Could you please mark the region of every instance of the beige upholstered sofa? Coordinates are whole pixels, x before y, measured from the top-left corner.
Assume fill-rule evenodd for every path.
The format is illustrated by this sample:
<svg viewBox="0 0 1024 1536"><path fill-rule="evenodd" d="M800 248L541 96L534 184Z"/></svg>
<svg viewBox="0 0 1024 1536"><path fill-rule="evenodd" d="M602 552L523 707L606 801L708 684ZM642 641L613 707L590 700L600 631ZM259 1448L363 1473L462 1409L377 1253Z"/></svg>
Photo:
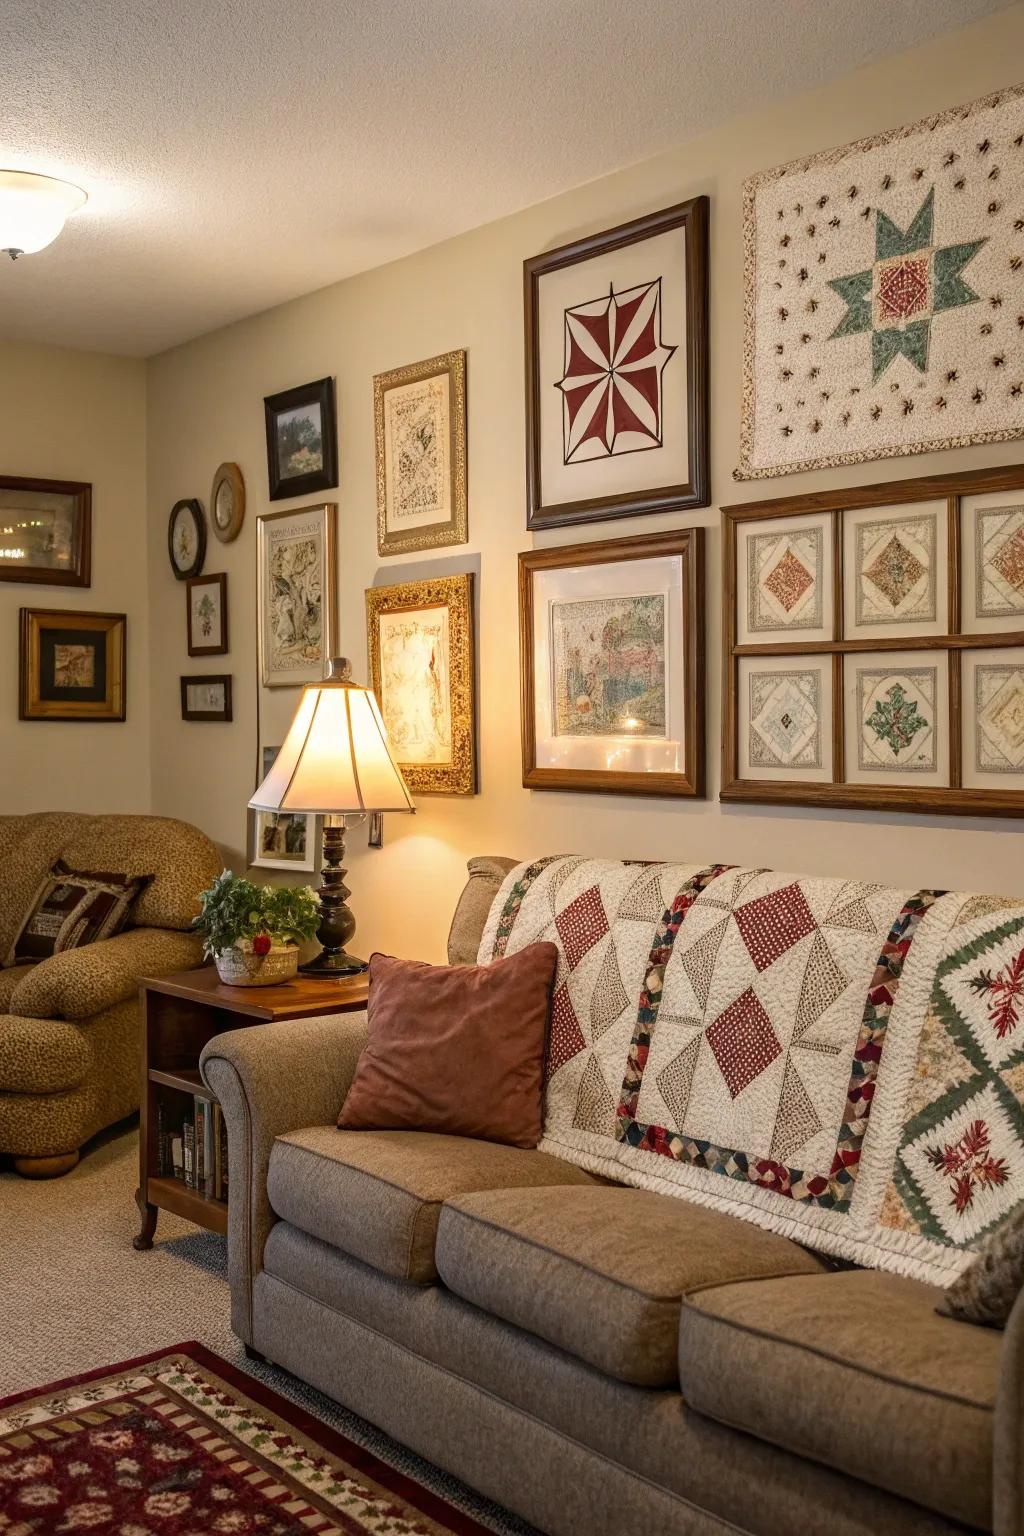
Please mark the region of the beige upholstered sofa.
<svg viewBox="0 0 1024 1536"><path fill-rule="evenodd" d="M187 931L198 910L197 896L221 869L215 846L197 828L180 821L156 817L41 813L33 816L0 816L0 962L8 954L38 887L58 857L77 870L153 876L134 903L129 926L120 935L28 965L0 968L0 1154L14 1155L16 1169L28 1176L44 1177L65 1172L77 1162L80 1148L95 1133L132 1112L139 1104L141 1031L139 978L190 968L202 962L200 937Z"/></svg>
<svg viewBox="0 0 1024 1536"><path fill-rule="evenodd" d="M868 1270L836 1269L787 1239L700 1205L595 1179L579 1168L539 1152L416 1132L339 1131L334 1125L365 1037L365 1018L348 1014L220 1035L204 1051L201 1071L225 1109L233 1156L228 1243L233 1327L247 1346L325 1392L552 1536L620 1536L623 1531L659 1531L668 1536L812 1536L941 1535L973 1530L1024 1534L1024 1299L1003 1334L936 1315L937 1290L918 1282ZM511 860L474 859L449 943L452 961L473 961L488 907Z"/></svg>

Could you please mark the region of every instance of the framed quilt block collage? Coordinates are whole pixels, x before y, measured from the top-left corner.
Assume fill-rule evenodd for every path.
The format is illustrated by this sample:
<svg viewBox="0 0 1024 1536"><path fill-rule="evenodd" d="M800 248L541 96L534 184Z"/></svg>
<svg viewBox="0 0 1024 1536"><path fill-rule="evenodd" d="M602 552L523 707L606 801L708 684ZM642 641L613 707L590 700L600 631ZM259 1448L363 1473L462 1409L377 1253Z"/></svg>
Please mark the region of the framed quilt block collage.
<svg viewBox="0 0 1024 1536"><path fill-rule="evenodd" d="M722 799L952 813L1024 816L1024 464L725 507L726 648Z"/></svg>

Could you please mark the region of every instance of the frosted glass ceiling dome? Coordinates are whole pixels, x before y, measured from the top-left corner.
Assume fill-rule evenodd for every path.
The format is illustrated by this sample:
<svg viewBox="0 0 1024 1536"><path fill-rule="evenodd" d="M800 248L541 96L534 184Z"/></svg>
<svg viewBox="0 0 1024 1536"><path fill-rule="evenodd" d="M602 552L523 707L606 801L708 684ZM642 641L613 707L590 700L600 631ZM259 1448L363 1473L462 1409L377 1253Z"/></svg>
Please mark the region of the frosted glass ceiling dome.
<svg viewBox="0 0 1024 1536"><path fill-rule="evenodd" d="M21 255L35 253L50 245L62 231L67 217L87 202L87 195L81 188L52 177L23 171L0 169L0 250L14 259Z"/></svg>

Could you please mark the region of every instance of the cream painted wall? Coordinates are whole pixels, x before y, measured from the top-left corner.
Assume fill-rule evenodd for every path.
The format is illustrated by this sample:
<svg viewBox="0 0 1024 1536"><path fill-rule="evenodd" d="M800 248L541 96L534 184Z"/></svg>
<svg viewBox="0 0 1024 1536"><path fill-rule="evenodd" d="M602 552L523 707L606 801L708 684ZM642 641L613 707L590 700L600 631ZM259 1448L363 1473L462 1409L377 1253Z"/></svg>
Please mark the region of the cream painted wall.
<svg viewBox="0 0 1024 1536"><path fill-rule="evenodd" d="M148 811L151 791L150 772L146 493L145 364L139 360L4 342L0 356L0 468L6 474L87 481L93 484L92 585L88 589L0 582L0 782L0 811L14 813L43 809ZM124 612L128 615L127 720L123 723L18 721L18 610L22 607ZM17 280L17 273L4 273L5 281Z"/></svg>
<svg viewBox="0 0 1024 1536"><path fill-rule="evenodd" d="M789 869L1024 893L1024 824L718 805L720 722L720 538L717 505L691 519L711 528L709 558L708 801L694 803L528 792L520 784L516 552L539 543L609 538L688 521L670 516L585 526L534 538L525 531L521 263L534 253L701 192L711 198L711 365L712 495L718 503L1010 461L1024 456L1024 445L996 446L781 479L770 485L737 485L730 476L737 459L741 346L741 184L750 172L957 104L1016 80L1024 50L1024 4L983 23L864 69L817 93L786 101L666 155L394 264L326 289L153 359L149 371L151 570L154 809L193 818L223 845L230 862L241 865L256 751L255 517L267 509L262 395L330 373L337 376L341 467L339 589L342 649L365 679L364 588L407 578L424 557L377 559L371 376L455 346L468 348L470 543L441 565L448 570L480 563L480 795L468 800L419 797L416 818L388 817L384 851L367 851L363 829L351 834L350 879L361 947L439 959L467 856L484 851L525 856L554 851L704 860L754 861ZM169 573L160 535L175 497L207 494L216 464L234 457L248 481L249 509L240 539L225 548L213 542L206 569L228 571L232 644L230 657L187 666L182 592ZM231 726L184 724L179 719L178 674L230 669L235 679L235 722ZM262 692L263 740L278 742L296 701L293 692Z"/></svg>

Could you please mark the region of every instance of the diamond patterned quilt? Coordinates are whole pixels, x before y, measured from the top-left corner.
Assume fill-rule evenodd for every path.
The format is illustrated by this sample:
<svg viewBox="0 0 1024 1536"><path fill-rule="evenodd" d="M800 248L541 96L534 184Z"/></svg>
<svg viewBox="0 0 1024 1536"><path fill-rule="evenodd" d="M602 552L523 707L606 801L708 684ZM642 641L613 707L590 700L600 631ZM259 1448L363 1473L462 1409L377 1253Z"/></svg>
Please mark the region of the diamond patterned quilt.
<svg viewBox="0 0 1024 1536"><path fill-rule="evenodd" d="M543 1150L624 1182L712 1205L833 1255L945 1285L966 1268L979 1241L1024 1194L1024 902L731 867L634 863L557 856L518 866L509 874L491 909L478 952L481 964L544 938L561 953L553 1000Z"/></svg>

